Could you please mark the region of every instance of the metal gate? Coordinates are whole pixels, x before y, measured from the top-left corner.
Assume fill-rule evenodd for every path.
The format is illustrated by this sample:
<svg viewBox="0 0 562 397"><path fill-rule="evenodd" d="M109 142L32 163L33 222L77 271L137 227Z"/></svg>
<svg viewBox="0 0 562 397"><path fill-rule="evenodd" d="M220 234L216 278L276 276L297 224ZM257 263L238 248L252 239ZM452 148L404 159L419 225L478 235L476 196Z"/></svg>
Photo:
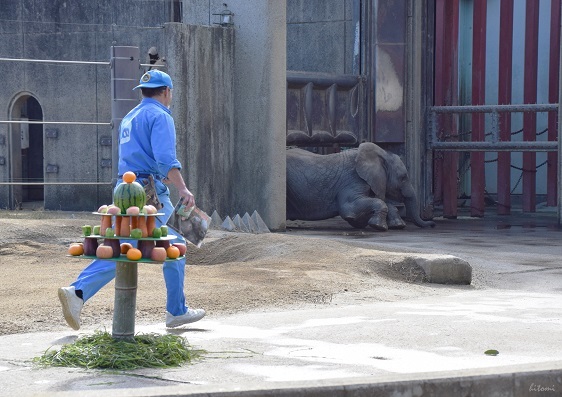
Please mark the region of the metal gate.
<svg viewBox="0 0 562 397"><path fill-rule="evenodd" d="M536 212L539 196L547 206L557 206L560 215L559 176L560 172L558 134L560 66L560 0L515 2L511 0L435 0L435 57L434 106L428 109L428 147L433 153L433 173L429 176L433 184L434 206L442 207L443 217L457 218L459 200L470 203L470 216L483 217L487 206L495 206L498 214L510 214L512 209L519 208L524 212ZM542 191L536 186L540 180Z"/></svg>

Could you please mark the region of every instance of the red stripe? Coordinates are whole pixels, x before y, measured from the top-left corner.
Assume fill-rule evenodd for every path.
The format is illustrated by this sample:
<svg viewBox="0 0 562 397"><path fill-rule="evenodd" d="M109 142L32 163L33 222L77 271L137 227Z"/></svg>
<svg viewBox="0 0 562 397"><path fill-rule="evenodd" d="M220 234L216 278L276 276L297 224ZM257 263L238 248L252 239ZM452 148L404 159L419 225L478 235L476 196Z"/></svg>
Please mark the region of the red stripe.
<svg viewBox="0 0 562 397"><path fill-rule="evenodd" d="M473 51L472 74L472 105L481 105L485 104L485 78L486 56L486 30L487 0L474 0L473 19ZM484 152L471 152L471 216L475 216L480 217L484 215L485 171ZM474 113L472 117L472 141L484 141L485 135L484 114L478 113Z"/></svg>
<svg viewBox="0 0 562 397"><path fill-rule="evenodd" d="M459 0L436 0L436 33L435 84L434 100L436 105L458 105L458 41L459 19ZM448 152L436 152L434 163L434 196L436 200L443 199L443 216L449 218L457 217L457 177L458 153ZM459 131L453 115L441 115L439 124L448 135L456 135ZM455 140L458 138L448 138L448 140Z"/></svg>
<svg viewBox="0 0 562 397"><path fill-rule="evenodd" d="M499 73L498 94L498 104L511 104L512 96L512 64L513 42L513 22L514 0L501 0L500 11ZM497 181L498 202L497 213L501 215L508 215L511 211L511 152L498 152L498 158ZM500 132L500 141L511 141L511 113L508 112L499 114Z"/></svg>
<svg viewBox="0 0 562 397"><path fill-rule="evenodd" d="M527 0L526 5L525 38L524 104L533 104L537 102L537 88L538 32L539 10L539 1L533 0ZM523 212L536 212L536 154L533 152L523 152ZM525 112L523 116L523 137L525 141L536 141L536 112Z"/></svg>

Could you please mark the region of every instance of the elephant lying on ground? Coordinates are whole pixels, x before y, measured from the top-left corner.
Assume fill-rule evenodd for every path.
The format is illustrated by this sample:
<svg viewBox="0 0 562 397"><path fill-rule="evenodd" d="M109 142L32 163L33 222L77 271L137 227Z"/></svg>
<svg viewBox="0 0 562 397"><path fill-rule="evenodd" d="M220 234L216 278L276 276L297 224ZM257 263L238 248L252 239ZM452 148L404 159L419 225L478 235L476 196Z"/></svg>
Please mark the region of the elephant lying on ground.
<svg viewBox="0 0 562 397"><path fill-rule="evenodd" d="M364 228L368 225L378 230L399 229L404 228L405 224L395 206L387 202L391 200L398 203L404 203L407 217L420 227L436 226L434 222L422 220L418 213L416 193L408 177L406 167L398 156L384 150L373 143L362 143L358 148L327 155L318 155L302 149L287 149L287 220L319 220L328 219L339 215L355 228Z"/></svg>

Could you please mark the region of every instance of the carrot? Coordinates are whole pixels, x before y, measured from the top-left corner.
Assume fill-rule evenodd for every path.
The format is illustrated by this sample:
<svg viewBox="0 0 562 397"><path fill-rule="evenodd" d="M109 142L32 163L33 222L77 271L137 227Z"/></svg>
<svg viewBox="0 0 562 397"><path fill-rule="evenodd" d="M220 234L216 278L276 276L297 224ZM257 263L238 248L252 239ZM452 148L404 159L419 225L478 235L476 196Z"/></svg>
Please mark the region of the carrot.
<svg viewBox="0 0 562 397"><path fill-rule="evenodd" d="M154 228L155 230L156 224L156 217L154 216L148 216L147 219L146 223L147 225L147 230L148 236L152 237L153 233Z"/></svg>
<svg viewBox="0 0 562 397"><path fill-rule="evenodd" d="M101 220L100 235L105 236L106 229L112 227L112 216L110 215L102 215Z"/></svg>
<svg viewBox="0 0 562 397"><path fill-rule="evenodd" d="M142 234L142 238L144 238L148 237L147 224L146 217L142 216L140 216L139 218L138 216L138 221L137 228L141 229Z"/></svg>
<svg viewBox="0 0 562 397"><path fill-rule="evenodd" d="M116 216L115 219L114 225L115 233L116 236L120 236L121 235L120 233L121 225L121 221L120 217Z"/></svg>
<svg viewBox="0 0 562 397"><path fill-rule="evenodd" d="M130 231L131 229L129 224L130 220L129 217L125 216L124 215L121 219L120 236L130 237Z"/></svg>
<svg viewBox="0 0 562 397"><path fill-rule="evenodd" d="M138 222L139 216L131 216L131 230L134 229L138 228Z"/></svg>

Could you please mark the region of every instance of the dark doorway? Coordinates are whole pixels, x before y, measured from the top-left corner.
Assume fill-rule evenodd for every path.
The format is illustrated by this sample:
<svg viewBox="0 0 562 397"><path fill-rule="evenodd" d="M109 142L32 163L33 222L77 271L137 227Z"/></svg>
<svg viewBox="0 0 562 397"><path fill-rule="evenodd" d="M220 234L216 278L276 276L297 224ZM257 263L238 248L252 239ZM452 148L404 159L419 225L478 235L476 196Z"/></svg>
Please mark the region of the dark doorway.
<svg viewBox="0 0 562 397"><path fill-rule="evenodd" d="M22 179L31 182L44 183L43 164L43 124L27 124L28 138L27 147L24 147L23 136L24 129L22 127ZM29 97L22 109L22 118L26 116L29 120L36 121L42 121L43 117L41 106L35 98ZM23 188L23 202L36 201L44 201L44 185L28 185Z"/></svg>
<svg viewBox="0 0 562 397"><path fill-rule="evenodd" d="M16 101L13 111L13 121L29 121L30 123L13 124L12 133L12 152L13 156L12 175L13 181L23 183L13 186L13 198L16 208L35 208L43 207L45 196L43 167L43 124L34 124L34 122L43 121L43 111L40 104L34 97L25 95Z"/></svg>

